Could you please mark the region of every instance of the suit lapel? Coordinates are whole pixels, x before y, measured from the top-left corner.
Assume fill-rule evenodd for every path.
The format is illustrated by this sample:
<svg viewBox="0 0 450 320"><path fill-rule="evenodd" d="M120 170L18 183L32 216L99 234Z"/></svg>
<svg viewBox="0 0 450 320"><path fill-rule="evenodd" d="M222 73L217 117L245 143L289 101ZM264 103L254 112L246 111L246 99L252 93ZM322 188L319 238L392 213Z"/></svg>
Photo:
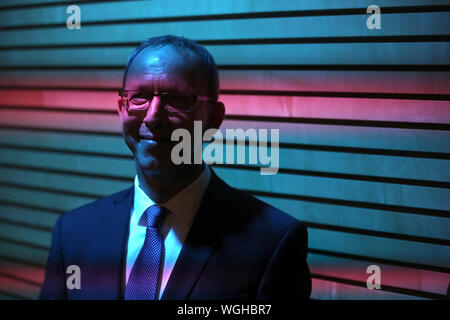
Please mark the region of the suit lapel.
<svg viewBox="0 0 450 320"><path fill-rule="evenodd" d="M118 196L113 202L109 210L105 210L100 217L99 244L97 255L98 259L96 266L98 286L98 292L95 292L99 299L121 299L123 290L123 271L124 259L126 251L126 247L129 223L129 217L134 195L134 188L131 187Z"/></svg>
<svg viewBox="0 0 450 320"><path fill-rule="evenodd" d="M217 227L220 223L217 218L218 208L222 208L221 203L221 196L223 193L219 190L221 187L221 181L211 169L211 178L209 186L205 193L198 212L194 219L193 223L184 244L162 296L162 300L186 300L189 296L207 262L214 252L214 248L217 238Z"/></svg>

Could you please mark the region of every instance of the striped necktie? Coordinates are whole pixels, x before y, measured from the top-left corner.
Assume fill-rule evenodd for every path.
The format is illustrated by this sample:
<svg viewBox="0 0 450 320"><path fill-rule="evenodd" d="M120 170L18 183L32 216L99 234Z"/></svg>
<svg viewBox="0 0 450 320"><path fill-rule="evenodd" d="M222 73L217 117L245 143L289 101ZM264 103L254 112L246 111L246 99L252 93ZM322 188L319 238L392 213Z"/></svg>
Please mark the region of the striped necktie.
<svg viewBox="0 0 450 320"><path fill-rule="evenodd" d="M162 259L163 259L164 243L160 231L162 224L167 213L166 209L157 205L153 205L144 212L147 226L145 240L142 248L134 264L127 283L125 291L125 300L154 300L158 299L158 291L160 284L161 276L160 278Z"/></svg>

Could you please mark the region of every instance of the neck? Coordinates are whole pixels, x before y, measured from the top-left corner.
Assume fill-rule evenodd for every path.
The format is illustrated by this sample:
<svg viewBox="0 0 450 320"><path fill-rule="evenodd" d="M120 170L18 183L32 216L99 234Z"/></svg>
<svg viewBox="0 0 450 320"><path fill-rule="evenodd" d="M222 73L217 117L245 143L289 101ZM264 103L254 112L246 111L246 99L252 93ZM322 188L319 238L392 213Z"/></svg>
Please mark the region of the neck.
<svg viewBox="0 0 450 320"><path fill-rule="evenodd" d="M170 177L159 175L155 175L154 172L148 172L136 165L136 171L138 176L140 188L154 201L158 204L164 203L169 200L184 189L201 175L203 168L203 164L199 165L191 165L184 167L182 173L168 176Z"/></svg>

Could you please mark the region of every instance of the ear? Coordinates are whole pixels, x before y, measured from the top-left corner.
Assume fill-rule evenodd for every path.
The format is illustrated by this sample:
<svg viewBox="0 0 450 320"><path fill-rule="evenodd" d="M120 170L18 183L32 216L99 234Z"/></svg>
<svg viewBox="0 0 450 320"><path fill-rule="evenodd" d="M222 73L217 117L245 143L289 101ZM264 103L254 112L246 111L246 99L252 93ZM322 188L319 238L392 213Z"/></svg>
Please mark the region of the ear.
<svg viewBox="0 0 450 320"><path fill-rule="evenodd" d="M117 109L119 113L121 113L123 108L122 100L123 99L119 97L117 101L118 109Z"/></svg>
<svg viewBox="0 0 450 320"><path fill-rule="evenodd" d="M208 129L212 128L219 129L220 126L224 119L225 112L225 108L224 104L220 101L216 101L218 102L212 102L212 104L216 104L211 106L210 105L212 112L210 112L209 117Z"/></svg>
<svg viewBox="0 0 450 320"><path fill-rule="evenodd" d="M117 110L119 114L120 118L122 118L123 114L124 109L125 110L123 106L122 99L119 97L117 101Z"/></svg>

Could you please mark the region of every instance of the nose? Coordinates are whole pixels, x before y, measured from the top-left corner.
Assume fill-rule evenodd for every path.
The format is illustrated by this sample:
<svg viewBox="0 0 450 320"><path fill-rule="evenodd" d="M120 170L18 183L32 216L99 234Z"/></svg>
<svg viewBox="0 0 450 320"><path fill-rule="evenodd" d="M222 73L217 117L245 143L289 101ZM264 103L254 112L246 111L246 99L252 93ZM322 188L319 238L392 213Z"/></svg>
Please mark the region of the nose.
<svg viewBox="0 0 450 320"><path fill-rule="evenodd" d="M148 127L158 127L167 124L168 120L167 112L164 105L163 101L160 96L154 96L147 111L146 115L143 121Z"/></svg>

